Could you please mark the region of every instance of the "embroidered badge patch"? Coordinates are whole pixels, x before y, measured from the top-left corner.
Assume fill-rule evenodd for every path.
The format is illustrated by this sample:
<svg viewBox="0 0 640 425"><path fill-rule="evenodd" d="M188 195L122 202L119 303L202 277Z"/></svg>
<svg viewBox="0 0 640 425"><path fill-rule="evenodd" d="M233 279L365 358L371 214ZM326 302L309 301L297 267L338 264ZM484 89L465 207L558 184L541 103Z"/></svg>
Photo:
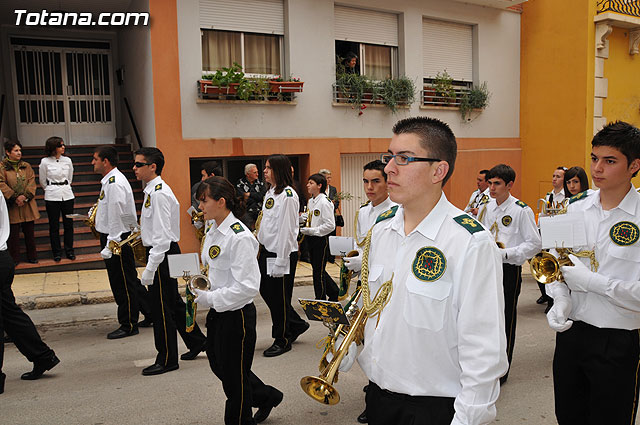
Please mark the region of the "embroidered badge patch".
<svg viewBox="0 0 640 425"><path fill-rule="evenodd" d="M99 200L103 200L105 196L104 190L101 190L99 197Z"/></svg>
<svg viewBox="0 0 640 425"><path fill-rule="evenodd" d="M272 198L268 198L265 203L265 208L270 209L274 206L274 199Z"/></svg>
<svg viewBox="0 0 640 425"><path fill-rule="evenodd" d="M238 221L230 226L231 228L236 234L241 232L245 230L244 229L240 223Z"/></svg>
<svg viewBox="0 0 640 425"><path fill-rule="evenodd" d="M454 220L472 234L476 232L483 231L484 229L477 221L465 214L453 218Z"/></svg>
<svg viewBox="0 0 640 425"><path fill-rule="evenodd" d="M586 198L588 195L587 191L585 191L575 195L568 199L570 204L576 201Z"/></svg>
<svg viewBox="0 0 640 425"><path fill-rule="evenodd" d="M293 195L292 190L290 189L285 189L285 190L287 197L292 197Z"/></svg>
<svg viewBox="0 0 640 425"><path fill-rule="evenodd" d="M386 219L394 217L397 211L398 207L399 206L393 206L392 208L386 211L385 211L378 216L376 220L376 224Z"/></svg>
<svg viewBox="0 0 640 425"><path fill-rule="evenodd" d="M320 211L317 209L313 211L313 215L317 217L320 216Z"/></svg>
<svg viewBox="0 0 640 425"><path fill-rule="evenodd" d="M210 247L209 251L209 255L211 259L215 259L220 253L220 247L216 245L214 245Z"/></svg>
<svg viewBox="0 0 640 425"><path fill-rule="evenodd" d="M517 202L516 200L516 205L517 205L523 208L528 206L527 205L527 204L519 200Z"/></svg>
<svg viewBox="0 0 640 425"><path fill-rule="evenodd" d="M149 208L151 204L150 199L150 195L148 195L145 201L144 206L145 208Z"/></svg>
<svg viewBox="0 0 640 425"><path fill-rule="evenodd" d="M155 191L161 190L162 188L162 183L158 183L155 187Z"/></svg>
<svg viewBox="0 0 640 425"><path fill-rule="evenodd" d="M610 229L610 237L613 242L618 245L623 246L628 246L633 244L639 240L640 234L639 228L636 224L627 221L623 221L616 224Z"/></svg>
<svg viewBox="0 0 640 425"><path fill-rule="evenodd" d="M504 216L503 216L501 221L504 226L507 227L512 223L512 217L508 215Z"/></svg>
<svg viewBox="0 0 640 425"><path fill-rule="evenodd" d="M446 259L443 253L438 249L434 247L424 247L418 250L412 264L412 271L414 276L418 279L425 282L432 282L438 280L444 273L446 269Z"/></svg>
<svg viewBox="0 0 640 425"><path fill-rule="evenodd" d="M111 176L108 181L109 184L111 184L115 182L115 176Z"/></svg>

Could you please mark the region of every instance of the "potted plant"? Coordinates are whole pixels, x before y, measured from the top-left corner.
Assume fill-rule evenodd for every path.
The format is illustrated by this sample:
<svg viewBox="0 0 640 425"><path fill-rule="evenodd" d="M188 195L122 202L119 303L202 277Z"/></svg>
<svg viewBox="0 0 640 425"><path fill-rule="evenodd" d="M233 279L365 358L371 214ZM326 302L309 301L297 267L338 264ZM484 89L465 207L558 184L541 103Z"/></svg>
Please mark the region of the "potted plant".
<svg viewBox="0 0 640 425"><path fill-rule="evenodd" d="M270 90L273 93L287 93L302 92L304 83L299 78L290 76L288 78L284 78L281 76L277 76L279 77L269 80Z"/></svg>
<svg viewBox="0 0 640 425"><path fill-rule="evenodd" d="M230 67L224 67L212 74L205 74L199 82L200 93L207 98L209 95L230 95L236 93L239 85L245 78L240 65L234 62L234 64Z"/></svg>
<svg viewBox="0 0 640 425"><path fill-rule="evenodd" d="M383 103L390 109L392 113L396 113L399 105L409 105L414 102L416 89L414 82L406 76L403 76L396 79L389 78L384 80L380 83L379 95Z"/></svg>
<svg viewBox="0 0 640 425"><path fill-rule="evenodd" d="M435 96L434 100L437 103L449 104L455 100L455 91L453 85L453 79L446 70L441 73L438 73L433 81L433 87L435 91Z"/></svg>
<svg viewBox="0 0 640 425"><path fill-rule="evenodd" d="M471 121L471 118L467 118L471 111L476 110L484 110L489 104L490 93L487 87L487 83L484 82L478 86L473 86L472 89L465 93L460 102L460 112L463 120L467 119Z"/></svg>

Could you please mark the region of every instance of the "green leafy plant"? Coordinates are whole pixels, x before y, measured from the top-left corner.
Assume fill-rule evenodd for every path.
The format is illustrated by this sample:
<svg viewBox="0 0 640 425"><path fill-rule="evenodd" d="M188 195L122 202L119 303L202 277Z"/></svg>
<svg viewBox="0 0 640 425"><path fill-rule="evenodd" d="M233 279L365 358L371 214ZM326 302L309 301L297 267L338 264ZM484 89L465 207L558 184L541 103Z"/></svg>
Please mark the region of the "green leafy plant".
<svg viewBox="0 0 640 425"><path fill-rule="evenodd" d="M487 83L485 82L477 86L473 86L472 89L465 93L461 100L460 107L460 112L463 120L467 119L468 114L475 109L485 109L489 103L489 99L491 95L487 87Z"/></svg>
<svg viewBox="0 0 640 425"><path fill-rule="evenodd" d="M453 85L453 79L446 70L441 73L439 71L433 81L433 88L435 89L436 97L440 98L441 101L445 103L450 103L455 100L455 91Z"/></svg>
<svg viewBox="0 0 640 425"><path fill-rule="evenodd" d="M244 79L244 73L241 66L234 62L231 67L224 67L212 74L205 74L202 78L207 80L211 80L213 85L224 87L226 87L234 83L241 83Z"/></svg>
<svg viewBox="0 0 640 425"><path fill-rule="evenodd" d="M396 79L385 79L380 84L379 96L383 102L391 112L395 114L399 105L410 105L415 100L416 87L413 81L405 76L403 76Z"/></svg>

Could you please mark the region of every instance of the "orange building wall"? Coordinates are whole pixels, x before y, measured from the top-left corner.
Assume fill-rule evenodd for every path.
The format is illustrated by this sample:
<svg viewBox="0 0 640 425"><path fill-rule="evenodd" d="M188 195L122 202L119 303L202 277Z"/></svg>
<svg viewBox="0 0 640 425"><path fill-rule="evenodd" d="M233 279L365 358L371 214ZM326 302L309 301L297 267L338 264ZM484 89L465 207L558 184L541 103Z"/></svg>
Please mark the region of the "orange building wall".
<svg viewBox="0 0 640 425"><path fill-rule="evenodd" d="M522 148L522 198L531 206L551 188L551 175L557 166L589 165L587 161L593 125L593 109L595 45L593 16L595 12L596 1L572 0L563 1L551 0L531 0L523 4L521 32L521 89L520 132Z"/></svg>

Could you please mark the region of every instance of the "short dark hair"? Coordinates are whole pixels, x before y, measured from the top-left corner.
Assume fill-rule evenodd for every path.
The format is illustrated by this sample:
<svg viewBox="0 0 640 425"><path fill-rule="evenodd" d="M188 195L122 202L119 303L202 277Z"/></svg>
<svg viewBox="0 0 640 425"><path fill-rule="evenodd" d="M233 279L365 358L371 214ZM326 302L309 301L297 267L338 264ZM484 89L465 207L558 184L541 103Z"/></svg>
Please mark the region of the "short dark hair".
<svg viewBox="0 0 640 425"><path fill-rule="evenodd" d="M487 180L494 178L498 178L503 180L506 185L510 182L515 182L516 174L512 167L504 164L498 164L489 170L489 172L486 177Z"/></svg>
<svg viewBox="0 0 640 425"><path fill-rule="evenodd" d="M22 150L22 146L21 143L17 140L9 140L4 143L4 146L5 152L9 152L13 150L15 146L19 146Z"/></svg>
<svg viewBox="0 0 640 425"><path fill-rule="evenodd" d="M384 172L385 165L379 160L374 160L364 165L363 170L363 171L370 170L376 170L380 171L386 183L387 179L387 175L385 171Z"/></svg>
<svg viewBox="0 0 640 425"><path fill-rule="evenodd" d="M116 149L112 146L99 146L94 151L98 156L102 160L108 160L112 167L117 167L118 163L118 153Z"/></svg>
<svg viewBox="0 0 640 425"><path fill-rule="evenodd" d="M557 170L561 170L566 172L568 169L568 168L563 166L559 166L555 169Z"/></svg>
<svg viewBox="0 0 640 425"><path fill-rule="evenodd" d="M419 138L421 146L432 156L448 163L449 167L448 172L443 180L442 185L444 186L452 174L454 170L457 153L457 143L454 134L447 124L437 119L428 117L414 117L401 120L396 123L393 128L393 133L397 135L402 134L415 134Z"/></svg>
<svg viewBox="0 0 640 425"><path fill-rule="evenodd" d="M564 190L566 196L571 196L571 193L568 188L567 182L573 178L577 176L580 182L580 188L579 192L586 191L589 187L589 182L588 177L586 172L583 168L578 166L574 166L566 171L564 177Z"/></svg>
<svg viewBox="0 0 640 425"><path fill-rule="evenodd" d="M484 175L485 181L487 181L487 176L489 172L489 170L485 169L481 170L480 170L478 174L480 174Z"/></svg>
<svg viewBox="0 0 640 425"><path fill-rule="evenodd" d="M327 180L325 176L321 174L317 173L312 175L308 178L308 180L313 181L320 186L320 192L322 193L326 191L327 184Z"/></svg>
<svg viewBox="0 0 640 425"><path fill-rule="evenodd" d="M238 197L234 187L226 178L219 176L206 178L198 187L196 197L199 200L204 200L205 195L217 201L221 198L225 198L226 207L238 218L243 216L245 209L245 204L244 197Z"/></svg>
<svg viewBox="0 0 640 425"><path fill-rule="evenodd" d="M61 146L62 143L64 143L62 138L57 136L53 136L53 137L48 138L45 143L45 154L47 157L54 156L57 148Z"/></svg>
<svg viewBox="0 0 640 425"><path fill-rule="evenodd" d="M292 177L291 162L287 156L280 154L274 154L266 158L272 171L273 179L275 182L275 193L280 194L286 186L292 186L293 179Z"/></svg>
<svg viewBox="0 0 640 425"><path fill-rule="evenodd" d="M222 176L222 168L217 161L205 161L201 166L201 170L204 170L207 174L208 177L212 174L215 176Z"/></svg>
<svg viewBox="0 0 640 425"><path fill-rule="evenodd" d="M628 123L621 121L616 121L608 124L599 131L592 139L592 147L601 146L607 146L615 148L625 155L629 165L636 159L640 159L640 130L636 127ZM635 177L637 174L637 170L633 175Z"/></svg>
<svg viewBox="0 0 640 425"><path fill-rule="evenodd" d="M160 176L165 163L164 156L162 152L158 148L152 147L144 147L134 152L134 155L141 155L145 157L145 162L152 164L156 164L156 175Z"/></svg>

